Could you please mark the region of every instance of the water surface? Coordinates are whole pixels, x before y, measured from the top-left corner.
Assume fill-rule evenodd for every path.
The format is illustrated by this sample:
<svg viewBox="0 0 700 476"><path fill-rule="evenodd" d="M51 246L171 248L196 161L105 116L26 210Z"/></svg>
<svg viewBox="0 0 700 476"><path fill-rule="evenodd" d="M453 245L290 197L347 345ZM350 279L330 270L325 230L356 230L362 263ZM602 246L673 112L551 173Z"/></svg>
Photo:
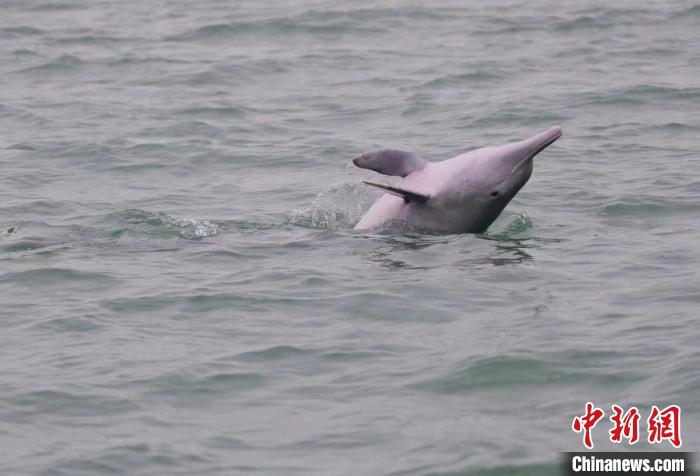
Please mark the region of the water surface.
<svg viewBox="0 0 700 476"><path fill-rule="evenodd" d="M557 474L560 451L581 450L581 438L569 427L588 399L605 408L677 404L682 406L684 449L697 450L700 418L700 290L700 56L700 7L690 2L502 2L492 7L480 2L285 1L245 2L5 0L0 7L0 301L0 473L51 475L155 474L384 475ZM470 149L523 139L556 123L566 135L537 158L532 179L485 235L369 234L350 230L377 195L360 184L373 174L353 168L351 158L379 146L409 149L431 160L443 160ZM606 424L594 430L595 448L608 449Z"/></svg>

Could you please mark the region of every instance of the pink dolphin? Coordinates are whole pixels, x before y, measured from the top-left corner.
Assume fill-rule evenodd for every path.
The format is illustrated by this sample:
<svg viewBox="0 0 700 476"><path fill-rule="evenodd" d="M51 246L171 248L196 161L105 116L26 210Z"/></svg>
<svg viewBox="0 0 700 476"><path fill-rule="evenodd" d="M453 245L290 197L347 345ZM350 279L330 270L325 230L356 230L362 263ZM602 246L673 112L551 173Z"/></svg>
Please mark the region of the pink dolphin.
<svg viewBox="0 0 700 476"><path fill-rule="evenodd" d="M384 190L386 194L379 198L355 226L356 230L373 229L387 222L398 223L410 228L452 233L481 233L488 228L531 176L533 168L533 157L557 140L562 134L561 128L555 126L528 139L502 146L477 149L442 162L428 163L411 153L392 149L383 149L366 153L354 159L355 165L387 175L404 177L397 185L387 185L370 182L364 183Z"/></svg>

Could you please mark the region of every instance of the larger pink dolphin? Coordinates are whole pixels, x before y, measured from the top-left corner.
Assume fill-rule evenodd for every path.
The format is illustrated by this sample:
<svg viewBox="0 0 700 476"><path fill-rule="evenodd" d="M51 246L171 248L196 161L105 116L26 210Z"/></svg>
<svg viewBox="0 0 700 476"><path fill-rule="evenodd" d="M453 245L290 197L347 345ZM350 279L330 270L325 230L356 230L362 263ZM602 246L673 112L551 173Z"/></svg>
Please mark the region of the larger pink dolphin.
<svg viewBox="0 0 700 476"><path fill-rule="evenodd" d="M355 226L356 230L374 229L388 222L402 225L408 228L450 233L483 233L500 214L509 202L525 184L532 174L534 157L560 137L563 133L557 125L528 139L502 146L477 149L441 162L428 163L412 153L391 149L382 149L366 153L354 159L355 165L387 175L404 177L402 181L394 185L364 182L387 192L378 199Z"/></svg>

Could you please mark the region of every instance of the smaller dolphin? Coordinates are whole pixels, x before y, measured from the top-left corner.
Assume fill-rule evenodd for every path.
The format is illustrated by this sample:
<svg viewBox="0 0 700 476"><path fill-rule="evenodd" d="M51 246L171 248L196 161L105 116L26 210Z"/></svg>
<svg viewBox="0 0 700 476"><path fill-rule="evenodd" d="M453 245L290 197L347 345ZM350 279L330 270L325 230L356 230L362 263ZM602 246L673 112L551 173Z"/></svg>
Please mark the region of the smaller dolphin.
<svg viewBox="0 0 700 476"><path fill-rule="evenodd" d="M561 129L555 126L528 139L502 146L477 149L442 162L429 163L411 153L392 149L384 149L368 152L352 160L356 166L387 175L404 177L397 185L389 185L366 181L365 184L382 189L387 193L378 199L355 226L356 231L375 228L389 221L399 223L408 228L450 233L482 233L491 225L510 201L525 184L532 174L534 157L562 135Z"/></svg>

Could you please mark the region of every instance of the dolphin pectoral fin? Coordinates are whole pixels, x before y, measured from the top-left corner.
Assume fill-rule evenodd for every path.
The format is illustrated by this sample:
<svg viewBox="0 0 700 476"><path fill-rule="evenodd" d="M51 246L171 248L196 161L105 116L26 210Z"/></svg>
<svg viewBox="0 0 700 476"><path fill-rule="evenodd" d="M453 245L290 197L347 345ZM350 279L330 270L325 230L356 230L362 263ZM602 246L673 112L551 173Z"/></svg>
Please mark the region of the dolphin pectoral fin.
<svg viewBox="0 0 700 476"><path fill-rule="evenodd" d="M352 161L357 167L368 169L386 175L404 177L415 171L423 169L426 165L425 161L416 155L405 151L393 149L381 149L365 153Z"/></svg>
<svg viewBox="0 0 700 476"><path fill-rule="evenodd" d="M427 195L412 191L399 187L367 181L362 181L367 185L378 188L383 190L387 193L403 198L405 202L414 202L423 204L427 202L431 198Z"/></svg>

